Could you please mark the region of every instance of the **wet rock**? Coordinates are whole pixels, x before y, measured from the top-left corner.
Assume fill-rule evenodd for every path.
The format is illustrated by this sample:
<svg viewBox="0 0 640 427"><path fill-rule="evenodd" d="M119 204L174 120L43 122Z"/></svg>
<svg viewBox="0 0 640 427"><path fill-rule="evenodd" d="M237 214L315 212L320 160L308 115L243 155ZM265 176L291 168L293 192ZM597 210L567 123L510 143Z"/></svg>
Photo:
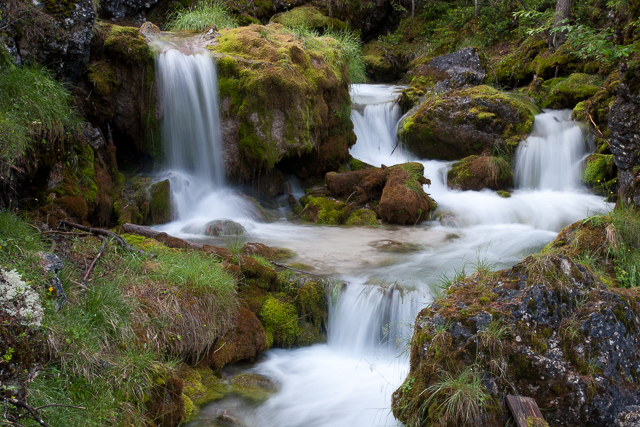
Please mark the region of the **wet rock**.
<svg viewBox="0 0 640 427"><path fill-rule="evenodd" d="M450 287L446 295L417 316L411 353L411 370L408 377L412 387L401 386L393 395L393 411L398 420L430 424L448 415L437 409L445 396L429 388L442 379L443 370L457 379L473 363L475 368L470 374L483 384L483 393L495 396L496 404L481 409L484 426L504 426L510 414L502 402L507 394L521 394L534 398L551 426L588 425L613 425L622 417L634 412L627 406L640 404L640 383L634 374L640 367L640 343L637 334L640 329L640 310L636 302L640 295L638 291L607 288L585 268L564 255L546 255L529 256L514 267L488 276L474 275ZM421 409L427 401L432 404L425 410Z"/></svg>
<svg viewBox="0 0 640 427"><path fill-rule="evenodd" d="M104 15L109 18L112 17L117 19L121 19L130 16L138 15L141 11L149 9L153 5L157 4L159 0L100 0L100 6L101 10Z"/></svg>
<svg viewBox="0 0 640 427"><path fill-rule="evenodd" d="M232 378L231 383L234 392L245 398L256 402L260 402L265 400L278 389L275 383L263 376L255 374L249 374L245 373L236 376Z"/></svg>
<svg viewBox="0 0 640 427"><path fill-rule="evenodd" d="M453 164L447 175L447 183L449 187L465 191L470 190L479 191L486 188L498 191L513 186L513 173L510 165L503 159L499 157L485 156L477 156L473 155L465 158L460 161Z"/></svg>
<svg viewBox="0 0 640 427"><path fill-rule="evenodd" d="M410 243L405 243L392 240L380 240L368 244L373 247L382 252L397 253L409 253L419 251L422 247L421 245Z"/></svg>
<svg viewBox="0 0 640 427"><path fill-rule="evenodd" d="M450 90L467 86L473 86L482 84L486 76L486 72L477 51L473 48L469 47L460 50L453 53L439 56L434 58L426 64L421 65L414 70L414 78L424 77L436 84L434 90L441 93Z"/></svg>
<svg viewBox="0 0 640 427"><path fill-rule="evenodd" d="M37 253L40 257L40 264L43 268L45 273L51 276L49 280L49 286L54 289L56 300L55 305L58 310L64 306L67 300L62 283L57 274L64 266L62 261L58 257L58 256L52 253Z"/></svg>
<svg viewBox="0 0 640 427"><path fill-rule="evenodd" d="M621 84L610 112L608 125L611 132L611 151L614 156L614 160L619 172L619 200L640 206L640 132L637 131L640 127L640 68L636 61L628 65L623 63L620 67Z"/></svg>
<svg viewBox="0 0 640 427"><path fill-rule="evenodd" d="M350 208L343 202L332 198L312 197L308 202L300 215L301 218L307 221L317 223L323 225L339 225L345 222L350 212Z"/></svg>
<svg viewBox="0 0 640 427"><path fill-rule="evenodd" d="M149 189L150 193L149 213L150 213L152 224L163 224L173 220L173 207L171 201L171 185L169 179L168 179L152 184Z"/></svg>
<svg viewBox="0 0 640 427"><path fill-rule="evenodd" d="M398 127L398 135L412 152L420 157L433 159L454 160L489 151L499 150L511 153L520 141L524 140L532 130L534 113L528 104L517 97L504 94L489 86L477 86L472 88L452 91L442 95L430 94L424 97L421 104L405 115Z"/></svg>
<svg viewBox="0 0 640 427"><path fill-rule="evenodd" d="M347 197L351 196L357 203L363 203L372 200L378 200L381 196L389 174L389 168L383 166L382 168L370 168L340 173L332 172L327 173L326 177L328 189L334 197Z"/></svg>
<svg viewBox="0 0 640 427"><path fill-rule="evenodd" d="M244 360L255 360L261 353L267 349L266 336L265 329L254 313L245 308L240 307L232 332L218 341L217 345L212 348L212 353L205 357L202 364L206 366L210 366L216 370L220 370L223 366Z"/></svg>
<svg viewBox="0 0 640 427"><path fill-rule="evenodd" d="M376 214L373 210L369 209L358 209L350 213L344 225L353 226L377 226L378 222Z"/></svg>
<svg viewBox="0 0 640 427"><path fill-rule="evenodd" d="M380 217L385 221L392 224L407 225L413 225L427 218L430 212L436 208L436 204L424 191L421 185L409 171L402 168L396 168L391 173L384 188L380 201L379 208Z"/></svg>
<svg viewBox="0 0 640 427"><path fill-rule="evenodd" d="M92 36L92 30L96 16L92 0L79 0L77 1L55 2L56 1L9 2L4 9L0 20L6 17L6 23L2 27L7 36L7 44L12 47L9 50L18 64L32 62L49 65L60 77L67 80L76 81L80 78L89 59Z"/></svg>
<svg viewBox="0 0 640 427"><path fill-rule="evenodd" d="M204 234L208 236L239 236L244 235L246 231L243 226L231 220L225 219L218 220L212 221L205 225L205 230Z"/></svg>
<svg viewBox="0 0 640 427"><path fill-rule="evenodd" d="M621 412L618 415L615 422L615 427L636 427L640 426L640 406L636 405L632 405L627 407Z"/></svg>

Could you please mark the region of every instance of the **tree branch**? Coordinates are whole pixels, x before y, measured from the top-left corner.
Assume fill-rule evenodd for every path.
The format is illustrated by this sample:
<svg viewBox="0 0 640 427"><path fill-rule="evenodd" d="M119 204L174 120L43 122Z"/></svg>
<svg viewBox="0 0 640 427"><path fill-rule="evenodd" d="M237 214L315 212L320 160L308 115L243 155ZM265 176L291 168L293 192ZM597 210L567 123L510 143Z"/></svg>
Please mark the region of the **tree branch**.
<svg viewBox="0 0 640 427"><path fill-rule="evenodd" d="M12 398L10 398L0 395L0 401L7 402L17 407L22 408L27 410L34 419L36 421L43 427L50 427L39 415L37 411L32 407L24 401Z"/></svg>
<svg viewBox="0 0 640 427"><path fill-rule="evenodd" d="M133 252L137 252L141 254L146 255L152 258L156 256L152 253L143 251L143 250L135 248L129 245L123 237L111 231L102 229L89 227L78 224L65 220L61 220L59 225L66 225L66 226L106 237L111 237L115 239L118 243L127 250Z"/></svg>

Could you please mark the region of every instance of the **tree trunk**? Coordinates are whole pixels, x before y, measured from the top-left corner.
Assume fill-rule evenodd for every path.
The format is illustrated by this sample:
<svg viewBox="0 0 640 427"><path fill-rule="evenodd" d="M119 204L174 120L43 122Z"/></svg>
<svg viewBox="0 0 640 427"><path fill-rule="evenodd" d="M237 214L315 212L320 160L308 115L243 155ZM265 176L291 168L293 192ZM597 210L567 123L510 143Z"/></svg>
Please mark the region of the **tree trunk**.
<svg viewBox="0 0 640 427"><path fill-rule="evenodd" d="M474 18L477 18L478 16L478 0L475 0L474 7Z"/></svg>
<svg viewBox="0 0 640 427"><path fill-rule="evenodd" d="M571 0L557 0L556 9L554 19L554 26L556 29L564 25L567 25L568 21L571 16ZM563 32L557 31L554 34L554 46L557 50L566 40L566 36Z"/></svg>

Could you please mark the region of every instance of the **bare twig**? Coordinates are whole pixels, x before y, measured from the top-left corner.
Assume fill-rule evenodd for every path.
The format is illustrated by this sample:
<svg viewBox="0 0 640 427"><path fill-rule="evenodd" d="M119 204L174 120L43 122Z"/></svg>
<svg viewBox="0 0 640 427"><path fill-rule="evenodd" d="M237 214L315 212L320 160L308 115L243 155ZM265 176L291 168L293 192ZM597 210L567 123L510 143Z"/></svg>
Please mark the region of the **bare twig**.
<svg viewBox="0 0 640 427"><path fill-rule="evenodd" d="M602 132L598 127L594 121L592 117L589 113L587 113L591 122L593 125L595 129L599 134L605 141L609 146L610 148L611 146L611 145L607 138L606 138Z"/></svg>
<svg viewBox="0 0 640 427"><path fill-rule="evenodd" d="M86 288L87 280L93 271L99 259L103 254L108 240L104 237L98 253L97 255L92 262L86 272L84 276L80 286L83 288Z"/></svg>
<svg viewBox="0 0 640 427"><path fill-rule="evenodd" d="M66 220L62 220L59 224L78 229L80 230L107 237L111 237L115 239L118 243L127 250L133 252L137 252L141 254L146 255L152 258L156 256L152 253L143 251L143 250L135 248L129 245L123 237L111 231L97 228L89 227L74 223Z"/></svg>
<svg viewBox="0 0 640 427"><path fill-rule="evenodd" d="M58 230L48 230L50 231L45 231L41 233L44 234L52 234L69 235L76 236L80 237L80 236L84 237L92 235L89 233L71 232L67 232Z"/></svg>
<svg viewBox="0 0 640 427"><path fill-rule="evenodd" d="M347 199L346 198L345 205L346 205L351 197L355 194L356 194L356 191L355 191L351 193Z"/></svg>
<svg viewBox="0 0 640 427"><path fill-rule="evenodd" d="M0 395L0 401L8 402L16 407L22 408L27 410L34 419L36 421L43 427L50 427L40 416L36 410L24 401L12 398L7 397Z"/></svg>
<svg viewBox="0 0 640 427"><path fill-rule="evenodd" d="M33 409L38 410L49 407L64 407L77 409L86 410L86 408L84 407L71 405L61 404L46 404L48 405L43 405L35 408Z"/></svg>

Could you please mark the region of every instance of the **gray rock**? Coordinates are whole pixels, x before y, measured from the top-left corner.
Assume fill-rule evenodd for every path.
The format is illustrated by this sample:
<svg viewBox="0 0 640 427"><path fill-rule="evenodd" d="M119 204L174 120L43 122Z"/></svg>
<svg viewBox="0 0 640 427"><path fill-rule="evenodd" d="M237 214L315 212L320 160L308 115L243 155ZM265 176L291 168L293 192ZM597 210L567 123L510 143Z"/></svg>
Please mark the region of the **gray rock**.
<svg viewBox="0 0 640 427"><path fill-rule="evenodd" d="M239 236L245 234L245 230L243 226L231 220L226 219L223 219L210 222L205 226L205 235L210 236Z"/></svg>
<svg viewBox="0 0 640 427"><path fill-rule="evenodd" d="M145 11L158 2L158 0L101 0L101 9L106 17L111 17L119 19L138 14L142 11Z"/></svg>
<svg viewBox="0 0 640 427"><path fill-rule="evenodd" d="M449 54L439 56L432 59L428 64L422 65L416 69L415 74L430 76L436 83L434 89L435 93L443 93L453 89L469 86L481 85L486 76L486 72L482 65L481 59L474 48L469 47Z"/></svg>

